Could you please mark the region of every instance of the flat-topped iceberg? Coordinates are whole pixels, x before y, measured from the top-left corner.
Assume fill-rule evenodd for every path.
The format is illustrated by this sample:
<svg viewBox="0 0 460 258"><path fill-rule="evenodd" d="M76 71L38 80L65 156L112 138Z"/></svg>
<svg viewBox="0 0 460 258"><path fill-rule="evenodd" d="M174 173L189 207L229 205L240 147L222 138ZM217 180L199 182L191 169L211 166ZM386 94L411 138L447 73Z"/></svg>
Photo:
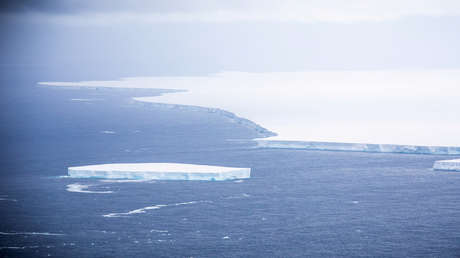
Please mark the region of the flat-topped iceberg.
<svg viewBox="0 0 460 258"><path fill-rule="evenodd" d="M250 178L250 168L244 168L228 167L201 165L177 163L116 163L112 164L105 164L71 167L68 168L68 173L71 178L93 178L116 179L132 179L137 180L141 179L156 180L208 180L215 181Z"/></svg>
<svg viewBox="0 0 460 258"><path fill-rule="evenodd" d="M436 161L433 166L433 169L438 170L443 170L456 171L460 171L460 159L454 159L450 160L444 160Z"/></svg>

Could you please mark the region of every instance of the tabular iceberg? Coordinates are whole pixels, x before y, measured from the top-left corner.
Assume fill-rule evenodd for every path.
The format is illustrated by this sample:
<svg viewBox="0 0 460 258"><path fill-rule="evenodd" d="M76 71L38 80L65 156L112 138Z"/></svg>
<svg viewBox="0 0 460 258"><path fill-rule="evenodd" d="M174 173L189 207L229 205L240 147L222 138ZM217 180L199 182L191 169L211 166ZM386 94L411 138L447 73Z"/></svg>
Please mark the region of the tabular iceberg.
<svg viewBox="0 0 460 258"><path fill-rule="evenodd" d="M215 181L250 178L250 168L244 168L228 167L201 165L177 163L116 163L112 164L105 164L71 167L68 168L68 173L71 178L93 178L116 179L132 179L137 180L141 179L158 180L206 180Z"/></svg>
<svg viewBox="0 0 460 258"><path fill-rule="evenodd" d="M456 171L460 171L460 159L455 159L451 160L444 160L436 161L433 166L433 169L438 170L443 170Z"/></svg>

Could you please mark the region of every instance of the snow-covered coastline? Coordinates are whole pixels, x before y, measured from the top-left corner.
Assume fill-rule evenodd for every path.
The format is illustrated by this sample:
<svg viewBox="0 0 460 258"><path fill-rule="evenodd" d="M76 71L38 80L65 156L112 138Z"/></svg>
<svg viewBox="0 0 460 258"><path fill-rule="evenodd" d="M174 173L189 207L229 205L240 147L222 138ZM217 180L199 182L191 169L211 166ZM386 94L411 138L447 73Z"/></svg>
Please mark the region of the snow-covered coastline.
<svg viewBox="0 0 460 258"><path fill-rule="evenodd" d="M458 87L460 80L460 70L422 70L418 71L316 71L285 73L260 73L226 72L206 76L176 77L146 77L124 78L118 81L46 82L38 83L42 85L73 87L97 87L141 89L158 88L178 91L157 96L133 98L135 101L163 107L195 110L216 113L256 131L261 139L255 139L259 148L287 148L325 150L436 154L457 155L460 151L460 138L456 137L460 127L456 110L460 110L460 91Z"/></svg>
<svg viewBox="0 0 460 258"><path fill-rule="evenodd" d="M224 117L230 121L230 122L238 124L250 129L256 132L260 138L271 137L276 136L277 134L248 119L238 116L231 112L222 109L216 108L212 108L197 106L185 105L177 104L157 103L151 101L150 97L146 97L145 101L143 97L134 97L133 100L140 102L153 106L161 108L174 109L181 109L191 111L205 112L217 114L220 116Z"/></svg>

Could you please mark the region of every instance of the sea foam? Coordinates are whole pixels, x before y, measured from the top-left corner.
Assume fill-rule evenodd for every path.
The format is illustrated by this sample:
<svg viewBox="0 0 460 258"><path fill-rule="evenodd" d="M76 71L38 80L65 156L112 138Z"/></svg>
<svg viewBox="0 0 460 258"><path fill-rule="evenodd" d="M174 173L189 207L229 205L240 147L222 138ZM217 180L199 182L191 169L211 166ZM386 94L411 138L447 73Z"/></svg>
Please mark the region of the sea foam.
<svg viewBox="0 0 460 258"><path fill-rule="evenodd" d="M115 213L111 213L103 215L103 217L109 217L107 218L116 217L126 217L132 215L138 214L145 213L149 210L155 210L167 207L173 207L186 205L190 205L202 203L211 203L211 201L188 201L190 202L185 202L170 204L162 204L149 206L138 209L133 210L126 212Z"/></svg>
<svg viewBox="0 0 460 258"><path fill-rule="evenodd" d="M71 184L67 185L67 189L66 190L70 192L87 193L104 194L114 193L112 192L114 191L94 191L86 190L92 185L84 185L77 183L73 183L75 184Z"/></svg>

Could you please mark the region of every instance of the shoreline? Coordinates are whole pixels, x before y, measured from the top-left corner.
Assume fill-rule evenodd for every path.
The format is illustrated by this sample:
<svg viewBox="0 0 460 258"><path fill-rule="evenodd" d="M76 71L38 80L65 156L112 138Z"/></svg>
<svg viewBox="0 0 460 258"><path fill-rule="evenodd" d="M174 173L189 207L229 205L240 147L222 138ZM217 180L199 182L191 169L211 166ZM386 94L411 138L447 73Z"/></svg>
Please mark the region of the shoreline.
<svg viewBox="0 0 460 258"><path fill-rule="evenodd" d="M460 104L456 99L458 91L451 91L460 79L460 70L447 71L379 71L375 72L355 71L351 72L335 71L254 74L238 72L225 72L203 76L175 77L146 77L122 78L117 81L45 82L38 82L40 86L71 88L119 88L137 90L162 89L160 95L154 96L131 97L134 101L168 109L183 109L201 112L215 113L226 118L231 122L254 130L259 136L253 140L259 148L274 148L345 151L455 155L460 155L460 143L456 136L460 126L455 117ZM446 91L437 90L433 92L432 84L444 82L442 89ZM451 75L450 79L443 78L444 75ZM419 94L413 94L415 88ZM442 118L435 114L443 114Z"/></svg>
<svg viewBox="0 0 460 258"><path fill-rule="evenodd" d="M181 109L189 111L194 111L212 113L217 114L226 118L232 123L236 123L243 126L253 130L258 134L260 138L263 138L277 136L277 134L248 119L239 116L229 111L217 108L204 107L200 106L196 106L177 104L160 103L156 102L145 101L141 100L144 97L133 97L132 99L138 102L160 108L175 109Z"/></svg>

